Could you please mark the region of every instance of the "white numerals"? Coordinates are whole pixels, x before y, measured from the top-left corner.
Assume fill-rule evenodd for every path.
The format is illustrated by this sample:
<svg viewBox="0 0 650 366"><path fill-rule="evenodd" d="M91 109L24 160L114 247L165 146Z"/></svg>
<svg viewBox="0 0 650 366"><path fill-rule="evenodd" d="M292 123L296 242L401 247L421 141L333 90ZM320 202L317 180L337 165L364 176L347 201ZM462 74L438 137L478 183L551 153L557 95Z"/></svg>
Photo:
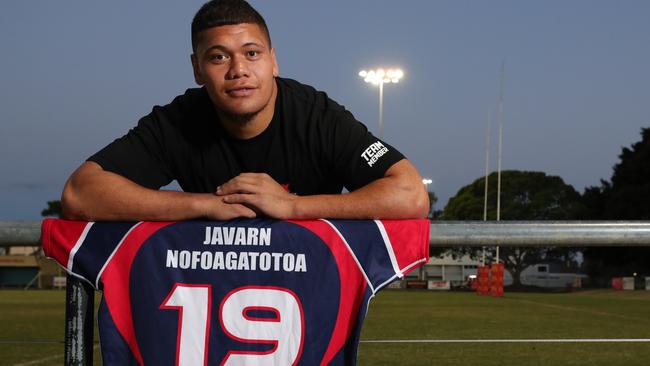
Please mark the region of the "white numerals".
<svg viewBox="0 0 650 366"><path fill-rule="evenodd" d="M209 320L211 304L211 289L210 285L198 285L176 284L168 296L160 307L163 309L171 309L179 311L179 315L176 357L176 365L180 366L201 365L207 365L207 352L209 329Z"/></svg>
<svg viewBox="0 0 650 366"><path fill-rule="evenodd" d="M295 294L284 289L276 288L257 288L241 288L233 291L224 298L220 308L222 326L227 335L236 340L247 343L253 343L274 344L273 348L266 353L255 352L230 351L222 364L227 366L240 365L293 365L298 359L302 348L303 338L303 318L301 306ZM260 311L274 315L270 317L256 317L255 313Z"/></svg>
<svg viewBox="0 0 650 366"><path fill-rule="evenodd" d="M222 329L228 337L242 343L271 345L270 350L262 352L254 351L229 350L220 364L228 366L244 365L248 366L267 365L295 365L299 359L304 339L304 320L301 304L297 296L290 290L278 287L261 286L257 287L241 287L230 292L222 300L218 316ZM176 359L176 366L207 365L207 355L211 306L211 285L198 285L176 284L159 308L177 310L179 314Z"/></svg>

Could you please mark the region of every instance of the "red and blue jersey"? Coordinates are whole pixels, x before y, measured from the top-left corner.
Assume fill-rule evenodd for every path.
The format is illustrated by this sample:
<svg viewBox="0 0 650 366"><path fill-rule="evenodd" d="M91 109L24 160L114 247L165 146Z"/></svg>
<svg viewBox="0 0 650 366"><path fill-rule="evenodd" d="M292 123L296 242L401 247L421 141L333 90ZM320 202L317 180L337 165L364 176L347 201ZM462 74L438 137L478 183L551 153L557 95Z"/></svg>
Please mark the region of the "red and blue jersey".
<svg viewBox="0 0 650 366"><path fill-rule="evenodd" d="M354 365L361 327L369 301L381 288L428 260L429 224L428 220L338 220L282 221L268 219L213 221L98 223L49 219L43 222L42 238L45 254L60 263L72 275L82 278L103 293L98 319L104 365Z"/></svg>

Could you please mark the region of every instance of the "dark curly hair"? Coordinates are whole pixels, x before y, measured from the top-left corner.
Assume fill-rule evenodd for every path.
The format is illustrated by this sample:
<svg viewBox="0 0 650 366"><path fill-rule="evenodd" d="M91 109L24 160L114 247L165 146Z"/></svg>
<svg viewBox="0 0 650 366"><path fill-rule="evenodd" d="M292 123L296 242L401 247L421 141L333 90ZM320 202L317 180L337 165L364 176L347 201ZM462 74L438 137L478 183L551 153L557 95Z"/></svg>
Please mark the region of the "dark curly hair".
<svg viewBox="0 0 650 366"><path fill-rule="evenodd" d="M271 46L271 41L267 25L262 16L249 4L243 0L213 0L204 4L198 11L192 20L191 31L192 49L196 53L196 47L200 40L200 33L210 28L227 25L232 25L244 23L249 23L258 25L265 34L270 46Z"/></svg>

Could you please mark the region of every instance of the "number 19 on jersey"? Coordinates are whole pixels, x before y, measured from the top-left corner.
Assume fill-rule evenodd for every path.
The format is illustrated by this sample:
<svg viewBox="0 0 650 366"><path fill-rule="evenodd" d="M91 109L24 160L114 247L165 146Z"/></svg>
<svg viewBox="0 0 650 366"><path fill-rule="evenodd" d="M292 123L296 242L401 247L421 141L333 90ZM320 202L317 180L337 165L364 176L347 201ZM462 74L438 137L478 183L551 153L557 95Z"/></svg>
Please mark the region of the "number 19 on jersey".
<svg viewBox="0 0 650 366"><path fill-rule="evenodd" d="M233 366L238 365L254 366L259 365L295 365L300 357L304 339L304 317L300 300L290 289L270 286L244 286L232 290L222 299L216 315L222 330L229 337L237 342L270 345L271 349L263 352L255 351L229 350L219 365ZM211 324L212 304L212 287L208 284L188 284L176 283L160 306L163 310L174 310L178 312L178 328L176 342L176 365L180 366L207 365L209 337Z"/></svg>

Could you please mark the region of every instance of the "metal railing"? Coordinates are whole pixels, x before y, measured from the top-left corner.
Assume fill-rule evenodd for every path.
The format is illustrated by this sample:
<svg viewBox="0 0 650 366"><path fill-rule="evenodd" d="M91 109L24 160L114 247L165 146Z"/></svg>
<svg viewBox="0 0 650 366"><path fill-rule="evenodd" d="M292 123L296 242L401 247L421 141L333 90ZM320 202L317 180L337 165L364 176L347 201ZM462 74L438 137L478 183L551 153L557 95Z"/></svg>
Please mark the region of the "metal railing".
<svg viewBox="0 0 650 366"><path fill-rule="evenodd" d="M492 246L529 247L581 247L604 246L650 246L650 222L646 221L517 221L486 222L482 221L433 221L430 228L430 246L440 248ZM93 325L94 293L91 287L74 276L68 276L66 295L65 365L92 365L93 351ZM0 246L33 246L40 245L40 221L0 221Z"/></svg>
<svg viewBox="0 0 650 366"><path fill-rule="evenodd" d="M638 246L650 246L650 222L646 221L498 221L432 221L430 235L430 247L464 247L487 246L534 247L578 247L621 246L629 247Z"/></svg>
<svg viewBox="0 0 650 366"><path fill-rule="evenodd" d="M40 245L40 235L41 221L0 221L0 247L23 246L35 246Z"/></svg>
<svg viewBox="0 0 650 366"><path fill-rule="evenodd" d="M650 221L485 221L432 221L430 235L430 247L444 247L493 246L542 247L553 246L570 247L611 246L650 246ZM0 247L39 245L41 221L0 221Z"/></svg>

